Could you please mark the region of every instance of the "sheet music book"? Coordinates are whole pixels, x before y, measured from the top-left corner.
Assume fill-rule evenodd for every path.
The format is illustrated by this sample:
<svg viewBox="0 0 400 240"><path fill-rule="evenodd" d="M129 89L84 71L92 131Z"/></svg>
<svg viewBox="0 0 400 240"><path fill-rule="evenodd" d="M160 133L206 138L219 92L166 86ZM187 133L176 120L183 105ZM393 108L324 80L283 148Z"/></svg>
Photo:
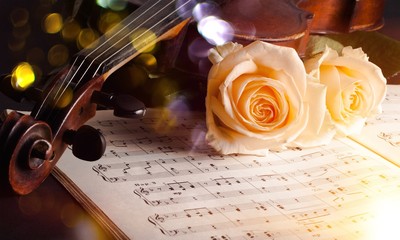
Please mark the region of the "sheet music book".
<svg viewBox="0 0 400 240"><path fill-rule="evenodd" d="M270 153L265 157L231 155L223 156L208 147L204 140L205 130L204 114L191 112L168 114L160 110L150 110L142 120L127 120L113 117L111 111L99 111L97 115L89 124L100 130L107 139L106 154L97 162L85 162L77 159L68 150L59 162L53 174L94 217L118 239L208 239L212 240L247 239L389 239L391 231L396 230L397 220L390 219L400 204L400 168L395 165L400 165L400 109L395 107L400 103L400 86L390 85L382 114L375 119L369 120L362 134L344 139L336 139L330 145L307 149L294 149Z"/></svg>

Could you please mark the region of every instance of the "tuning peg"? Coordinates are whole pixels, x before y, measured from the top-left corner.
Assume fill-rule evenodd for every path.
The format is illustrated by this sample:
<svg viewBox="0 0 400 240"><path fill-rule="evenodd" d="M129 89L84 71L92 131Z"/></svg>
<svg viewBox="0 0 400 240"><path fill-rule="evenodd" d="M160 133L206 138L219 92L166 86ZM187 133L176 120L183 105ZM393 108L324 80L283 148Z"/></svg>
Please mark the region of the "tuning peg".
<svg viewBox="0 0 400 240"><path fill-rule="evenodd" d="M98 91L95 91L92 96L91 101L95 103L105 107L114 109L114 115L118 117L129 118L139 118L144 116L146 109L145 105L140 101L134 97L130 95L124 94L120 94L116 95L102 92Z"/></svg>
<svg viewBox="0 0 400 240"><path fill-rule="evenodd" d="M63 138L64 142L72 146L72 151L75 156L83 160L90 161L95 161L101 158L105 151L106 145L106 141L103 135L96 129L92 127L87 125L83 125L76 131L72 130L68 130L64 133Z"/></svg>

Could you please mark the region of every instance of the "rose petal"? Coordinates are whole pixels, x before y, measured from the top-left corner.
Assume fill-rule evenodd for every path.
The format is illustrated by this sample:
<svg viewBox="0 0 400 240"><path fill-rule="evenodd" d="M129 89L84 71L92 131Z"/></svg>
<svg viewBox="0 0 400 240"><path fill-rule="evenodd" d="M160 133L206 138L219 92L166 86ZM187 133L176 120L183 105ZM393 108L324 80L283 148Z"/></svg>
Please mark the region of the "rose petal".
<svg viewBox="0 0 400 240"><path fill-rule="evenodd" d="M209 52L209 60L214 64L218 63L224 59L224 58L230 54L239 50L243 47L241 44L233 43L234 42L229 42L223 45L219 46L218 46L215 48L211 48Z"/></svg>
<svg viewBox="0 0 400 240"><path fill-rule="evenodd" d="M294 142L295 145L302 147L313 147L328 144L333 138L336 133L335 128L330 116L329 112L327 111L325 103L327 87L321 84L316 83L309 81L307 88L307 96L306 100L309 106L309 117L308 122L306 127L302 133Z"/></svg>

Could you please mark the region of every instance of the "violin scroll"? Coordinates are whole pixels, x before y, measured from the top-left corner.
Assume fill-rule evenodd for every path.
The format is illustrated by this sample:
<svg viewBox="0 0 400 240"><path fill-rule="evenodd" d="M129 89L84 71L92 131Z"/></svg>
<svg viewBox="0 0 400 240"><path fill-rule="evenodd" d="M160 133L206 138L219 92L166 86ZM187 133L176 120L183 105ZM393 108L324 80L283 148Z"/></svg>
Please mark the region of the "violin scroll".
<svg viewBox="0 0 400 240"><path fill-rule="evenodd" d="M9 162L5 161L1 161L1 171L2 183L9 183L8 187L18 194L26 194L30 192L41 184L43 180L47 177L52 169L52 164L54 157L51 143L52 139L52 132L48 124L41 121L37 121L29 115L23 115L13 111L7 115L3 122L0 130L2 159L9 159Z"/></svg>
<svg viewBox="0 0 400 240"><path fill-rule="evenodd" d="M81 159L92 161L100 158L103 154L105 150L105 142L104 138L97 130L93 129L88 130L85 126L82 135L82 124L95 114L96 105L90 102L90 95L86 96L85 93L88 94L99 88L101 81L95 78L91 83L86 85L88 89L82 89L74 98L69 105L63 109L54 110L54 116L50 114L40 114L34 109L30 115L25 115L12 110L10 113L4 113L2 117L0 132L1 174L1 184L6 185L7 189L20 195L24 195L29 193L35 189L48 177L56 163L68 145L72 145L72 149L78 149L73 152ZM58 75L54 76L55 79L52 85L39 92L51 94L57 86L57 79L65 73L62 70ZM77 135L80 141L67 141L67 136L71 136L74 131L80 132ZM40 103L44 101L42 98L47 95L36 94L35 99L39 100L37 106L41 106ZM17 99L22 100L25 92L16 94ZM87 142L94 143L99 143L94 146L87 147ZM84 154L81 154L83 148L87 148ZM53 106L50 104L44 108ZM27 90L28 96L31 91ZM52 118L51 122L48 117Z"/></svg>
<svg viewBox="0 0 400 240"><path fill-rule="evenodd" d="M0 150L2 154L1 169L2 184L7 183L7 188L18 194L23 195L27 194L35 189L47 178L61 154L61 150L67 145L72 145L72 151L75 156L83 160L90 161L94 161L99 159L104 154L106 143L103 135L91 126L83 125L77 131L71 130L66 130L63 135L63 142L57 144L57 139L54 138L50 125L45 122L36 120L32 116L21 114L15 111L12 111L5 115L0 130L0 140L2 144ZM90 149L86 146L90 142Z"/></svg>

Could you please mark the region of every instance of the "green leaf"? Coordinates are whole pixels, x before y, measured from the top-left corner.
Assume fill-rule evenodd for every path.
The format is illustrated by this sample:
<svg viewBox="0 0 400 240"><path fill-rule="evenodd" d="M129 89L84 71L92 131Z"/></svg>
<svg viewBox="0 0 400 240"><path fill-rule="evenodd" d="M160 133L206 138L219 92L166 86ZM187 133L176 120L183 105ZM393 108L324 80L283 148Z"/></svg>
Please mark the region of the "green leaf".
<svg viewBox="0 0 400 240"><path fill-rule="evenodd" d="M308 42L306 50L305 57L308 58L313 56L319 53L324 51L325 47L327 46L339 52L341 52L341 51L344 46L339 42L325 35L311 35Z"/></svg>
<svg viewBox="0 0 400 240"><path fill-rule="evenodd" d="M384 76L388 78L400 73L400 41L390 38L385 35L378 32L353 32L355 33L343 34L331 34L322 36L318 35L314 35L310 36L310 40L307 47L306 56L307 57L311 56L319 52L323 51L326 45L336 50L340 51L345 46L352 46L353 48L357 48L361 47L364 52L369 56L369 60L381 68Z"/></svg>

